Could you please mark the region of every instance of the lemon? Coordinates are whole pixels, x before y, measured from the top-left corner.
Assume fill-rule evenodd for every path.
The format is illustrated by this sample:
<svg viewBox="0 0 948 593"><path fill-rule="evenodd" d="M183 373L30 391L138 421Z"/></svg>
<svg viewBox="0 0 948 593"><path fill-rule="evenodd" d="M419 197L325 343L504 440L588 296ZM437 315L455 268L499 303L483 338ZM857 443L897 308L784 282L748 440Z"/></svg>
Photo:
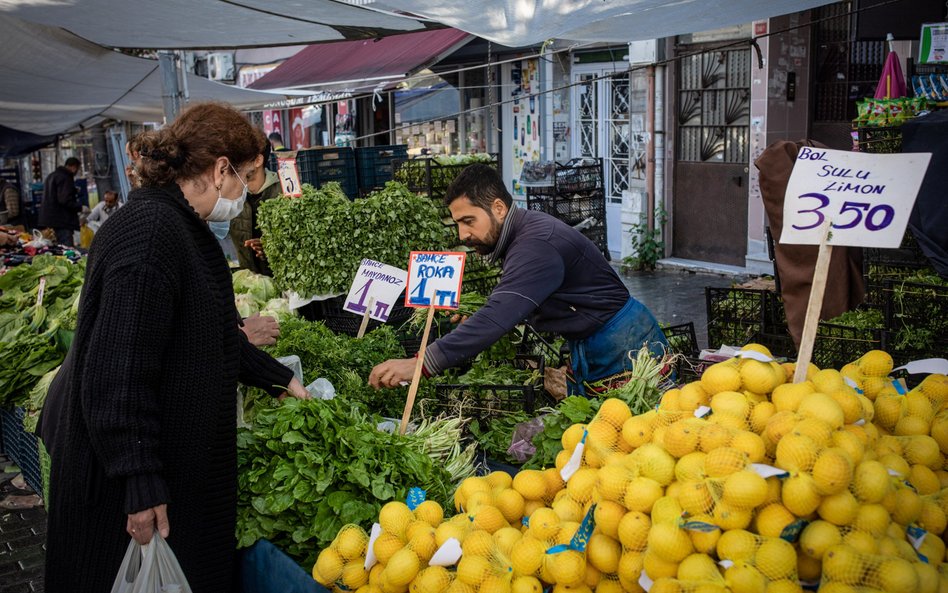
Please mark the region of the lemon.
<svg viewBox="0 0 948 593"><path fill-rule="evenodd" d="M925 435L910 437L904 447L904 457L908 463L922 465L932 469L941 469L943 462L943 457L938 442L930 436Z"/></svg>
<svg viewBox="0 0 948 593"><path fill-rule="evenodd" d="M772 581L767 585L766 593L803 593L803 587L794 579L782 579L780 580Z"/></svg>
<svg viewBox="0 0 948 593"><path fill-rule="evenodd" d="M805 381L801 383L786 383L779 386L774 389L771 395L771 400L777 412L787 411L792 412L796 412L804 398L815 391L814 385L810 381Z"/></svg>
<svg viewBox="0 0 948 593"><path fill-rule="evenodd" d="M435 535L436 543L439 547L444 544L447 540L452 538L456 539L460 542L465 538L466 530L465 528L469 528L471 522L467 521L467 525L463 528L457 524L449 522L444 522L436 528ZM378 554L377 549L375 554Z"/></svg>
<svg viewBox="0 0 948 593"><path fill-rule="evenodd" d="M508 473L504 471L493 471L485 477L492 489L503 488L510 488L512 484L512 476Z"/></svg>
<svg viewBox="0 0 948 593"><path fill-rule="evenodd" d="M705 478L704 469L704 463L706 454L702 452L692 452L679 459L675 467L675 477L678 482L699 480Z"/></svg>
<svg viewBox="0 0 948 593"><path fill-rule="evenodd" d="M407 586L417 575L421 567L420 561L418 557L413 551L404 548L394 554L387 564L383 573L391 584L397 587Z"/></svg>
<svg viewBox="0 0 948 593"><path fill-rule="evenodd" d="M514 575L519 576L530 576L534 575L538 572L542 565L546 549L546 545L542 542L525 535L513 549L510 556L511 564Z"/></svg>
<svg viewBox="0 0 948 593"><path fill-rule="evenodd" d="M641 446L651 441L652 435L652 429L648 419L645 415L640 415L632 417L625 421L622 427L622 439L633 449Z"/></svg>
<svg viewBox="0 0 948 593"><path fill-rule="evenodd" d="M867 460L859 464L854 471L852 489L859 500L868 503L880 502L890 490L891 478L885 466L877 461Z"/></svg>
<svg viewBox="0 0 948 593"><path fill-rule="evenodd" d="M832 436L835 430L829 423L817 418L809 417L803 419L796 423L792 432L794 434L807 436L813 440L819 448L827 447L831 442Z"/></svg>
<svg viewBox="0 0 948 593"><path fill-rule="evenodd" d="M738 391L741 387L742 382L739 367L739 362L736 358L731 360L717 363L707 368L702 375L700 381L701 386L708 394L712 395L726 391Z"/></svg>
<svg viewBox="0 0 948 593"><path fill-rule="evenodd" d="M752 521L753 515L752 510L734 508L723 502L716 504L713 510L713 522L723 530L744 529L748 527Z"/></svg>
<svg viewBox="0 0 948 593"><path fill-rule="evenodd" d="M683 510L692 515L695 515L710 512L714 505L714 500L706 484L702 481L693 481L680 484L682 484L679 494L679 501Z"/></svg>
<svg viewBox="0 0 948 593"><path fill-rule="evenodd" d="M771 401L766 401L757 404L752 408L749 419L750 429L759 435L764 429L768 421L777 411L775 406Z"/></svg>
<svg viewBox="0 0 948 593"><path fill-rule="evenodd" d="M844 424L845 416L843 411L839 404L830 396L820 392L816 392L805 396L798 407L797 413L804 418L816 418L828 423L835 429L841 428Z"/></svg>
<svg viewBox="0 0 948 593"><path fill-rule="evenodd" d="M559 500L554 502L552 506L553 509L563 522L578 522L582 520L585 514L583 504L575 500L568 496L565 496Z"/></svg>
<svg viewBox="0 0 948 593"><path fill-rule="evenodd" d="M868 352L858 359L854 363L864 375L872 377L886 377L891 373L894 365L892 357L887 353L881 350L873 350Z"/></svg>
<svg viewBox="0 0 948 593"><path fill-rule="evenodd" d="M844 491L824 497L817 510L818 515L823 519L835 525L842 526L851 525L856 518L860 506L858 500L847 490Z"/></svg>
<svg viewBox="0 0 948 593"><path fill-rule="evenodd" d="M550 499L558 492L565 488L565 483L562 478L560 472L554 468L548 468L541 473L545 480L546 489L545 498Z"/></svg>
<svg viewBox="0 0 948 593"><path fill-rule="evenodd" d="M773 455L776 449L777 444L783 437L792 432L797 422L798 418L794 412L785 411L774 414L768 421L761 435L767 447L768 454Z"/></svg>
<svg viewBox="0 0 948 593"><path fill-rule="evenodd" d="M785 380L782 370L778 373L771 364L751 359L746 359L741 362L740 371L743 388L752 392L764 394L770 393Z"/></svg>
<svg viewBox="0 0 948 593"><path fill-rule="evenodd" d="M948 520L944 511L938 505L926 499L923 503L918 522L921 527L930 533L938 534L942 534L948 526Z"/></svg>
<svg viewBox="0 0 948 593"><path fill-rule="evenodd" d="M410 540L407 547L415 553L424 564L427 564L437 550L438 546L436 540L434 529L429 526L429 530L416 533Z"/></svg>
<svg viewBox="0 0 948 593"><path fill-rule="evenodd" d="M830 547L824 554L822 567L824 576L827 580L854 585L860 583L864 567L863 555L853 548L844 544Z"/></svg>
<svg viewBox="0 0 948 593"><path fill-rule="evenodd" d="M384 532L403 538L408 525L414 520L414 515L410 509L404 503L397 501L392 501L384 505L381 509L379 515L379 522Z"/></svg>
<svg viewBox="0 0 948 593"><path fill-rule="evenodd" d="M683 509L678 499L668 496L664 496L654 503L651 513L651 520L653 524L662 523L672 525L678 525L683 513Z"/></svg>
<svg viewBox="0 0 948 593"><path fill-rule="evenodd" d="M649 577L654 580L661 578L674 578L677 573L678 563L667 561L651 550L649 550L644 553L642 560L644 570Z"/></svg>
<svg viewBox="0 0 948 593"><path fill-rule="evenodd" d="M810 471L817 458L819 449L817 445L810 437L796 434L789 434L782 438L777 445L776 450L775 463L777 467L792 472Z"/></svg>
<svg viewBox="0 0 948 593"><path fill-rule="evenodd" d="M644 554L639 551L635 551L625 550L620 558L617 574L624 589L632 591L636 591L643 567L644 559Z"/></svg>
<svg viewBox="0 0 948 593"><path fill-rule="evenodd" d="M904 400L902 396L894 395L878 395L874 401L874 421L887 430L893 430L901 417Z"/></svg>
<svg viewBox="0 0 948 593"><path fill-rule="evenodd" d="M694 551L693 546L690 539L684 531L673 524L658 523L660 524L653 524L649 532L647 543L647 550L655 554L667 562L678 563Z"/></svg>
<svg viewBox="0 0 948 593"><path fill-rule="evenodd" d="M910 473L907 480L915 487L919 494L924 496L934 494L941 489L940 481L936 473L928 467L918 464L912 466Z"/></svg>
<svg viewBox="0 0 948 593"><path fill-rule="evenodd" d="M710 477L724 477L745 468L748 462L746 455L741 451L732 447L723 447L708 453L705 459L705 474Z"/></svg>
<svg viewBox="0 0 948 593"><path fill-rule="evenodd" d="M798 554L798 563L797 568L800 581L812 581L819 582L821 577L822 569L821 562L811 557L804 553Z"/></svg>
<svg viewBox="0 0 948 593"><path fill-rule="evenodd" d="M452 576L444 567L436 566L431 566L421 570L411 584L409 590L412 593L430 593L444 591L451 584Z"/></svg>
<svg viewBox="0 0 948 593"><path fill-rule="evenodd" d="M859 507L855 518L852 523L852 527L857 530L865 532L874 537L880 537L885 534L891 521L889 512L882 505L873 503L871 504L864 504Z"/></svg>
<svg viewBox="0 0 948 593"><path fill-rule="evenodd" d="M687 532L697 553L710 554L714 553L722 533L720 529L714 529L709 531L689 530ZM690 516L688 520L707 524L714 525L714 518L707 514Z"/></svg>
<svg viewBox="0 0 948 593"><path fill-rule="evenodd" d="M509 526L500 510L496 507L488 505L482 505L475 511L470 514L475 529L484 530L491 534L504 527Z"/></svg>
<svg viewBox="0 0 948 593"><path fill-rule="evenodd" d="M883 561L875 575L875 585L884 591L916 591L918 586L918 575L911 563L901 558L888 558Z"/></svg>
<svg viewBox="0 0 948 593"><path fill-rule="evenodd" d="M594 533L587 544L586 555L588 562L594 567L604 573L615 573L618 569L619 561L622 550L619 542L612 538L603 534L598 533Z"/></svg>
<svg viewBox="0 0 948 593"><path fill-rule="evenodd" d="M812 476L819 493L825 495L838 493L846 489L852 480L853 474L852 462L846 454L840 450L831 448L821 452L813 466Z"/></svg>
<svg viewBox="0 0 948 593"><path fill-rule="evenodd" d="M566 430L564 432L561 438L561 442L563 449L570 452L578 445L582 438L586 427L584 424L573 424Z"/></svg>
<svg viewBox="0 0 948 593"><path fill-rule="evenodd" d="M602 501L597 504L594 513L595 524L598 530L608 536L614 539L618 539L619 524L626 514L626 510L622 504L612 501Z"/></svg>
<svg viewBox="0 0 948 593"><path fill-rule="evenodd" d="M492 570L489 560L483 556L467 555L463 555L458 563L456 577L462 582L477 587L491 574Z"/></svg>
<svg viewBox="0 0 948 593"><path fill-rule="evenodd" d="M748 510L753 509L763 504L767 496L768 487L764 478L751 470L741 470L730 475L725 479L722 500L727 504L739 509Z"/></svg>
<svg viewBox="0 0 948 593"><path fill-rule="evenodd" d="M383 564L387 564L395 553L402 549L405 544L401 539L393 534L384 532L374 541L373 550L378 560Z"/></svg>
<svg viewBox="0 0 948 593"><path fill-rule="evenodd" d="M844 451L853 462L854 466L858 466L863 458L865 450L865 445L856 434L843 430L833 432L830 442L831 446L838 448Z"/></svg>
<svg viewBox="0 0 948 593"><path fill-rule="evenodd" d="M544 498L547 493L547 482L541 471L528 469L518 472L513 479L512 486L524 499L531 500L539 500Z"/></svg>
<svg viewBox="0 0 948 593"><path fill-rule="evenodd" d="M556 555L550 570L554 579L556 584L571 586L578 585L584 581L586 565L586 561L582 554L574 550L567 550Z"/></svg>
<svg viewBox="0 0 948 593"><path fill-rule="evenodd" d="M795 575L797 564L796 550L791 543L779 538L766 538L757 550L754 559L755 567L770 580L789 579Z"/></svg>
<svg viewBox="0 0 948 593"><path fill-rule="evenodd" d="M688 454L697 450L699 443L701 425L701 421L691 420L686 420L671 425L664 431L662 444L667 452L676 458L680 458Z"/></svg>
<svg viewBox="0 0 948 593"><path fill-rule="evenodd" d="M607 422L618 430L621 429L624 424L632 415L628 406L623 400L616 398L609 398L602 402L599 411L597 415L597 419Z"/></svg>
<svg viewBox="0 0 948 593"><path fill-rule="evenodd" d="M727 586L732 593L744 593L761 592L766 590L767 580L765 576L756 568L752 566L744 564L737 564L725 570L724 577Z"/></svg>
<svg viewBox="0 0 948 593"><path fill-rule="evenodd" d="M784 506L797 517L805 517L816 511L820 504L821 498L812 477L804 472L790 477L783 481L781 496Z"/></svg>
<svg viewBox="0 0 948 593"><path fill-rule="evenodd" d="M764 461L766 454L766 447L764 441L759 435L752 432L742 430L735 433L730 442L731 447L744 453L750 463L760 463Z"/></svg>
<svg viewBox="0 0 948 593"><path fill-rule="evenodd" d="M511 589L510 579L508 575L489 575L481 584L478 589L478 593L510 593Z"/></svg>
<svg viewBox="0 0 948 593"><path fill-rule="evenodd" d="M808 524L803 530L800 535L799 544L800 550L809 557L821 561L824 555L831 547L841 544L843 540L841 532L837 526L824 520L817 520Z"/></svg>
<svg viewBox="0 0 948 593"><path fill-rule="evenodd" d="M635 460L640 475L654 480L665 487L675 479L676 460L667 452L656 444L646 444L629 455Z"/></svg>
<svg viewBox="0 0 948 593"><path fill-rule="evenodd" d="M721 391L712 396L710 404L714 414L725 414L735 416L739 418L746 419L750 411L750 405L743 393L735 391Z"/></svg>
<svg viewBox="0 0 948 593"><path fill-rule="evenodd" d="M317 558L314 568L314 572L320 576L320 582L327 586L339 579L342 575L345 563L341 555L335 550L330 548L322 551Z"/></svg>
<svg viewBox="0 0 948 593"><path fill-rule="evenodd" d="M876 540L872 535L866 532L857 530L853 530L843 536L842 543L851 547L864 554L877 554L879 550Z"/></svg>
<svg viewBox="0 0 948 593"><path fill-rule="evenodd" d="M624 593L623 587L618 577L609 575L601 580L600 580L595 589L595 593Z"/></svg>
<svg viewBox="0 0 948 593"><path fill-rule="evenodd" d="M692 554L687 557L678 565L677 578L684 581L715 582L721 579L721 575L716 564L712 558L706 554Z"/></svg>
<svg viewBox="0 0 948 593"><path fill-rule="evenodd" d="M365 556L366 545L368 541L368 537L360 527L349 525L342 528L333 543L333 545L342 558L347 561L357 558Z"/></svg>
<svg viewBox="0 0 948 593"><path fill-rule="evenodd" d="M500 529L492 536L497 547L505 556L509 557L513 549L520 541L523 537L523 533L518 529L514 527L508 527Z"/></svg>
<svg viewBox="0 0 948 593"><path fill-rule="evenodd" d="M785 528L796 520L795 516L781 504L777 503L771 503L758 510L754 520L756 531L759 535L769 537L779 537Z"/></svg>
<svg viewBox="0 0 948 593"><path fill-rule="evenodd" d="M627 509L631 511L637 511L646 513L651 512L652 507L657 500L663 496L664 492L662 486L654 480L644 477L637 477L630 481L626 494L624 502Z"/></svg>
<svg viewBox="0 0 948 593"><path fill-rule="evenodd" d="M438 502L431 500L426 500L416 507L414 514L417 519L424 521L433 527L438 527L443 520L443 510L441 506Z"/></svg>
<svg viewBox="0 0 948 593"><path fill-rule="evenodd" d="M641 551L645 549L649 532L651 528L651 520L648 515L641 512L634 511L630 511L623 516L619 523L617 530L619 540L625 549L635 551Z"/></svg>
<svg viewBox="0 0 948 593"><path fill-rule="evenodd" d="M560 526L560 518L552 509L545 507L540 507L529 516L529 525L528 534L537 540L542 541L546 541L552 539L558 531Z"/></svg>
<svg viewBox="0 0 948 593"><path fill-rule="evenodd" d="M511 584L511 593L542 593L543 590L542 585L539 580L532 576L521 576L514 579Z"/></svg>
<svg viewBox="0 0 948 593"><path fill-rule="evenodd" d="M891 516L893 521L901 525L905 526L916 521L922 513L922 500L916 492L907 487L899 487L895 493L895 508L891 512Z"/></svg>
<svg viewBox="0 0 948 593"><path fill-rule="evenodd" d="M723 533L718 541L716 549L718 557L722 560L730 560L733 562L748 562L753 559L757 546L758 538L753 534L744 530L731 530Z"/></svg>

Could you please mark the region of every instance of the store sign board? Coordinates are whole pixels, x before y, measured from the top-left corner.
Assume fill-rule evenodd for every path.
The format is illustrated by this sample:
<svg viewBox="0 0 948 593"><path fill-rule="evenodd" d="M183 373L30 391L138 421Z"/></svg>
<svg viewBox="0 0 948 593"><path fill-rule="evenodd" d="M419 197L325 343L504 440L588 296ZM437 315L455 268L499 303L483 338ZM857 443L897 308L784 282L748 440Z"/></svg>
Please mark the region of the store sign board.
<svg viewBox="0 0 948 593"><path fill-rule="evenodd" d="M780 242L784 244L820 244L825 232L825 224L830 224L829 245L895 248L901 243L911 211L931 157L931 153L885 154L870 154L809 147L802 147L798 155L787 188L784 203L784 219Z"/></svg>
<svg viewBox="0 0 948 593"><path fill-rule="evenodd" d="M280 180L283 193L292 197L299 197L302 195L298 169L295 157L278 157L278 176Z"/></svg>
<svg viewBox="0 0 948 593"><path fill-rule="evenodd" d="M404 270L369 259L363 259L353 281L343 307L344 310L363 316L368 311L369 317L382 322L387 322L392 309L405 289L408 272Z"/></svg>
<svg viewBox="0 0 948 593"><path fill-rule="evenodd" d="M919 64L925 64L948 63L948 23L931 23L922 25L919 55Z"/></svg>
<svg viewBox="0 0 948 593"><path fill-rule="evenodd" d="M408 270L408 283L405 299L406 306L418 308L427 307L438 309L458 309L461 292L461 287L466 254L459 252L411 252Z"/></svg>

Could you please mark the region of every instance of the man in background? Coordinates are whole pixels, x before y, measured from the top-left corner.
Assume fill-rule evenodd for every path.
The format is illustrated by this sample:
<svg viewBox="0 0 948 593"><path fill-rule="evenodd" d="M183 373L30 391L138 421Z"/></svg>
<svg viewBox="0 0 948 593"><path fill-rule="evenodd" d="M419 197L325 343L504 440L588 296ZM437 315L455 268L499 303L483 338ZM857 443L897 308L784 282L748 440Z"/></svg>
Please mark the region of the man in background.
<svg viewBox="0 0 948 593"><path fill-rule="evenodd" d="M273 151L285 151L290 150L285 147L283 142L282 135L278 132L271 132L268 137Z"/></svg>
<svg viewBox="0 0 948 593"><path fill-rule="evenodd" d="M12 183L5 179L0 178L0 206L5 206L7 214L7 225L12 226L23 224L21 217L21 207L20 194L16 186Z"/></svg>
<svg viewBox="0 0 948 593"><path fill-rule="evenodd" d="M82 208L79 201L74 179L79 170L80 162L76 157L69 157L64 164L48 175L44 183L44 191L38 223L39 227L52 228L58 244L68 246L74 246L74 233L80 229L79 214Z"/></svg>
<svg viewBox="0 0 948 593"><path fill-rule="evenodd" d="M118 196L117 192L109 190L104 193L103 201L99 202L92 210L87 218L87 224L93 232L97 232L100 226L113 214L122 206L118 200Z"/></svg>
<svg viewBox="0 0 948 593"><path fill-rule="evenodd" d="M282 188L277 174L267 169L270 153L269 147L265 147L264 152L254 163L254 169L248 179L248 193L244 207L239 215L230 221L229 234L235 248L240 268L249 270L255 273L270 276L272 273L265 258L261 244L261 232L258 226L257 217L260 204L267 200L281 195Z"/></svg>

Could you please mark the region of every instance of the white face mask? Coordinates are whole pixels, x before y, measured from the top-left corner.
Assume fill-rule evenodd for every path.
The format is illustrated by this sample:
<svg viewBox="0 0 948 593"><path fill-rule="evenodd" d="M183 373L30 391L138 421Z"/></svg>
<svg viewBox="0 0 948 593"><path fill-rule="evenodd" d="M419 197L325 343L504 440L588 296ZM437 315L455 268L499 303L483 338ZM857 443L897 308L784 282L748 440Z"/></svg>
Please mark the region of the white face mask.
<svg viewBox="0 0 948 593"><path fill-rule="evenodd" d="M231 163L231 167L237 177L238 181L242 184L243 188L241 195L235 199L224 198L219 191L219 195L216 203L210 214L206 217L206 221L213 222L226 222L231 220L238 216L242 210L248 193L248 185L242 181L239 174Z"/></svg>

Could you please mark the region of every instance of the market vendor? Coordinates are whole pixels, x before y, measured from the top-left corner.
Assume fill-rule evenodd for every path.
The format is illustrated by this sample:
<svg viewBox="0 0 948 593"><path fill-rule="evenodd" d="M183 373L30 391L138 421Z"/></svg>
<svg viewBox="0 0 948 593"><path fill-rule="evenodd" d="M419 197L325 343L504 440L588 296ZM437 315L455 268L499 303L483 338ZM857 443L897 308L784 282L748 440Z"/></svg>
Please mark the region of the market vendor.
<svg viewBox="0 0 948 593"><path fill-rule="evenodd" d="M435 375L473 358L526 319L537 329L562 335L570 342L572 375L568 385L570 393L586 394L586 384L607 380L631 369L628 353L646 344L658 356L667 349L667 342L655 318L647 308L631 296L621 280L594 243L570 226L547 214L515 207L500 175L489 165L475 164L466 168L447 189L445 201L458 225L461 242L503 266L503 276L491 294L486 305L453 331L427 347L423 370L425 376ZM394 359L375 366L368 380L373 387L394 387L412 378L416 359Z"/></svg>

